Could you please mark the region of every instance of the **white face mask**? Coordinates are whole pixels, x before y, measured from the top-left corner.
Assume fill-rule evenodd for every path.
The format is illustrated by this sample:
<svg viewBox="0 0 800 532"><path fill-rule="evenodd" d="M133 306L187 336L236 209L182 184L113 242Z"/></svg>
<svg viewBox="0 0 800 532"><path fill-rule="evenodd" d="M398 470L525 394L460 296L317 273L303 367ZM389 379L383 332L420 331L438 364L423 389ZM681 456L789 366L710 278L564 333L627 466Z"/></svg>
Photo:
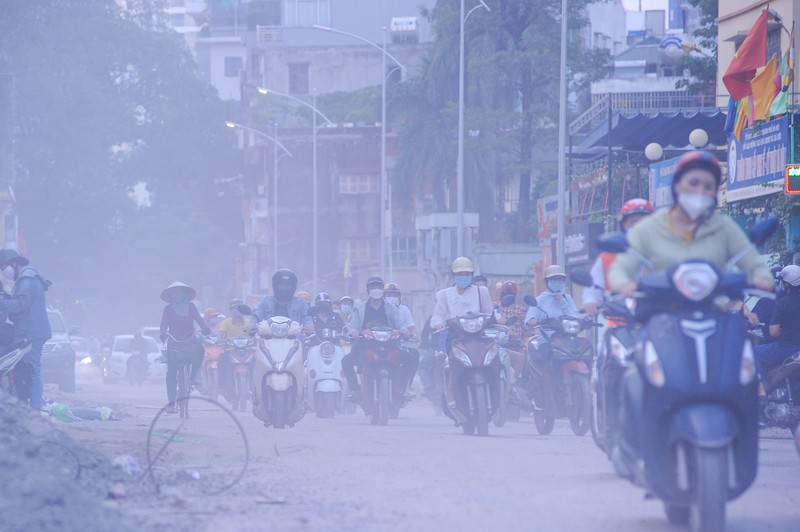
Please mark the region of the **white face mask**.
<svg viewBox="0 0 800 532"><path fill-rule="evenodd" d="M399 305L399 301L400 302L398 297L387 297L385 298L387 302L396 306L397 305Z"/></svg>
<svg viewBox="0 0 800 532"><path fill-rule="evenodd" d="M11 265L7 265L6 267L2 269L2 273L5 278L12 281L15 280L15 270Z"/></svg>
<svg viewBox="0 0 800 532"><path fill-rule="evenodd" d="M694 221L704 215L709 214L714 205L714 198L705 195L689 193L678 194L677 202L690 219Z"/></svg>
<svg viewBox="0 0 800 532"><path fill-rule="evenodd" d="M342 314L349 315L352 311L352 306L350 305L341 305L340 310Z"/></svg>
<svg viewBox="0 0 800 532"><path fill-rule="evenodd" d="M369 294L370 298L377 300L382 298L384 293L383 289L377 288L369 290Z"/></svg>

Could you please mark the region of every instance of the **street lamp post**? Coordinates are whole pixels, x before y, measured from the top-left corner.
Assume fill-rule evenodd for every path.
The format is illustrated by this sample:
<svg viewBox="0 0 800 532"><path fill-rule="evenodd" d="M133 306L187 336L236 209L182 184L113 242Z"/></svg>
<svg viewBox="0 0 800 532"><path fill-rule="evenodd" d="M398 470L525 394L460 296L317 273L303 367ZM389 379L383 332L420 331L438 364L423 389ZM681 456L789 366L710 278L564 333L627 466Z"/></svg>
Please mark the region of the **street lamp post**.
<svg viewBox="0 0 800 532"><path fill-rule="evenodd" d="M465 26L466 20L476 9L483 7L488 11L492 11L483 0L478 0L479 4L465 14L465 0L460 0L460 9L459 48L459 71L458 104L457 177L457 256L464 256L464 104L465 50Z"/></svg>
<svg viewBox="0 0 800 532"><path fill-rule="evenodd" d="M281 143L277 140L277 122L273 126L273 137L264 132L238 123L227 121L226 126L230 128L238 128L258 135L272 142L275 146L273 154L273 265L274 271L277 271L278 265L277 243L278 241L278 222L277 209L278 205L277 200L278 188L277 181L278 163L279 157L277 153L277 148L281 149L285 155L292 156L291 152ZM265 170L266 168L266 158L265 160Z"/></svg>
<svg viewBox="0 0 800 532"><path fill-rule="evenodd" d="M557 264L565 267L565 227L564 223L565 211L566 177L566 162L565 158L567 121L566 122L567 90L566 70L567 52L567 0L561 0L561 25L559 94L559 124L558 147L558 191L557 208L558 212L557 225Z"/></svg>
<svg viewBox="0 0 800 532"><path fill-rule="evenodd" d="M318 294L318 195L317 190L318 186L317 171L317 115L323 118L328 125L334 125L332 121L320 111L317 109L316 100L316 89L312 89L312 103L309 104L301 99L288 94L283 93L270 89L261 87L257 89L258 94L268 95L272 94L292 100L312 110L312 197L312 226L312 253L313 257L312 262L313 294Z"/></svg>
<svg viewBox="0 0 800 532"><path fill-rule="evenodd" d="M388 187L386 169L386 83L388 75L386 71L386 57L392 59L403 72L407 70L398 59L386 50L386 27L383 27L382 46L356 34L326 26L314 25L313 28L348 36L363 42L381 51L382 55L382 83L381 134L381 171L380 176L381 180L380 189L381 196L380 203L380 267L381 277L385 277L386 259L386 226L387 210L391 218L391 205L387 205L387 191Z"/></svg>

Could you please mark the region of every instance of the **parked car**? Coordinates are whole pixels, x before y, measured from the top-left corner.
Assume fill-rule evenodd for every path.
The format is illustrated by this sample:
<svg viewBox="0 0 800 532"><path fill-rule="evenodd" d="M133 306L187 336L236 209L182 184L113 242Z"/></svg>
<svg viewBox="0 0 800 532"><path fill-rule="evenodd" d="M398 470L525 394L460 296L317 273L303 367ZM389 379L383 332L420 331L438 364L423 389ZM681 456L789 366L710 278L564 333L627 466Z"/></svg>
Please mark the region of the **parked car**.
<svg viewBox="0 0 800 532"><path fill-rule="evenodd" d="M142 328L142 335L145 337L149 337L153 339L160 345L160 327L156 326L146 326Z"/></svg>
<svg viewBox="0 0 800 532"><path fill-rule="evenodd" d="M71 342L70 333L78 334L79 330L75 328L69 329L60 311L52 307L48 307L47 312L52 332L51 338L44 344L42 352L42 376L43 382L58 383L60 391L69 392L75 392L75 368L76 354Z"/></svg>
<svg viewBox="0 0 800 532"><path fill-rule="evenodd" d="M70 336L71 344L76 354L76 363L83 365L87 365L97 363L96 357L91 352L89 343L85 338L76 336Z"/></svg>
<svg viewBox="0 0 800 532"><path fill-rule="evenodd" d="M110 354L104 359L103 366L103 378L104 382L111 382L127 378L128 360L133 354L129 351L129 347L134 335L117 335L114 338ZM158 361L161 355L160 347L153 338L148 336L143 336L148 346L147 358L148 362L148 379L164 379L166 375L166 365Z"/></svg>

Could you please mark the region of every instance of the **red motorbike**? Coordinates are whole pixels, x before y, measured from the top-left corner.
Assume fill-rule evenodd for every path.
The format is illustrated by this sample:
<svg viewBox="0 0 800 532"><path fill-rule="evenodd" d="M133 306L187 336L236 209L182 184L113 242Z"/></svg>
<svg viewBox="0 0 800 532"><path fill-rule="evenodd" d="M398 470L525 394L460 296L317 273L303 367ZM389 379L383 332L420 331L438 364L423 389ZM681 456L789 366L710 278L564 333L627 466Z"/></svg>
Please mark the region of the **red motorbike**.
<svg viewBox="0 0 800 532"><path fill-rule="evenodd" d="M255 349L256 343L254 339L246 337L239 337L226 340L227 352L233 369L230 377L228 398L234 410L246 411L247 403L250 393L253 388L253 371L255 363Z"/></svg>
<svg viewBox="0 0 800 532"><path fill-rule="evenodd" d="M372 424L381 425L388 425L388 418L397 419L400 409L405 403L401 365L401 354L399 341L400 333L384 326L379 326L364 331L361 341L366 343L361 368L361 389L364 390L362 400L362 407L370 419Z"/></svg>

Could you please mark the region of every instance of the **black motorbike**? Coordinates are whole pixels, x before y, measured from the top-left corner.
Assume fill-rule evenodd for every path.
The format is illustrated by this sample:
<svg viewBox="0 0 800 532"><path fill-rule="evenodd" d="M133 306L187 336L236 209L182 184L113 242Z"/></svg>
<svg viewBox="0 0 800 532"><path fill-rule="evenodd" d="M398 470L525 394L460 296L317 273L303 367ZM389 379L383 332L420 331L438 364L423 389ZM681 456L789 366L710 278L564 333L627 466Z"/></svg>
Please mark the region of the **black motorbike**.
<svg viewBox="0 0 800 532"><path fill-rule="evenodd" d="M787 429L794 432L800 422L800 351L786 358L780 366L768 372L763 378L763 382L766 395L766 403L763 407L762 421L766 426Z"/></svg>
<svg viewBox="0 0 800 532"><path fill-rule="evenodd" d="M742 494L752 483L756 475L758 456L758 405L756 370L752 346L743 327L740 312L720 307L718 298L741 299L749 287L744 273L721 271L709 261L689 259L675 264L665 271L646 274L640 278L634 322L635 348L625 357L631 359L631 367L625 370L621 385L623 420L619 438L611 453L617 471L662 500L669 520L684 525L694 516L693 524L698 531L724 530L726 503ZM624 235L601 237L599 246L602 250L617 253L628 249ZM764 243L777 226L777 220L771 219L759 224L750 235L753 243ZM750 245L730 261L732 265L754 247Z"/></svg>

